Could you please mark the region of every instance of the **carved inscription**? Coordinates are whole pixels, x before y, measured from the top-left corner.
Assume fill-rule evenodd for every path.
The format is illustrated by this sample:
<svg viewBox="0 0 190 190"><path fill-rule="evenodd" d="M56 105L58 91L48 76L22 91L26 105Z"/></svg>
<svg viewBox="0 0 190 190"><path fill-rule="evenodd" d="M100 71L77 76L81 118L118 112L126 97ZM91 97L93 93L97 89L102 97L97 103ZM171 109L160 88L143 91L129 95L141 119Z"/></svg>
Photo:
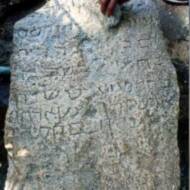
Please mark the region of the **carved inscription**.
<svg viewBox="0 0 190 190"><path fill-rule="evenodd" d="M7 189L19 190L24 189L41 190L108 190L171 189L177 190L178 173L177 164L172 161L177 157L177 120L178 96L175 72L165 52L162 38L155 17L151 14L153 1L142 2L134 0L126 10L122 10L123 18L120 25L114 28L106 28L104 22L107 18L100 13L98 1L86 0L49 0L44 6L17 22L14 29L14 50L11 58L12 76L10 103L7 119L7 128L6 137L7 143L13 144L12 159L9 169L7 184ZM23 149L30 153L21 157L16 153Z"/></svg>

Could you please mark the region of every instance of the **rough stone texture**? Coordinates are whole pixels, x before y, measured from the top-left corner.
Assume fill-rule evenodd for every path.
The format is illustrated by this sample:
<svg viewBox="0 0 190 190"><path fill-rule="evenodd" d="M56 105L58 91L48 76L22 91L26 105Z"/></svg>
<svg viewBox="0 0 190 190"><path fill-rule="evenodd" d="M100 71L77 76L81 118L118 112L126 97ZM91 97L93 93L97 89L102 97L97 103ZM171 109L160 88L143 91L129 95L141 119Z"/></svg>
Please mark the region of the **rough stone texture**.
<svg viewBox="0 0 190 190"><path fill-rule="evenodd" d="M16 23L14 30L14 49L11 61L12 77L10 103L6 121L6 142L9 153L9 170L5 190L12 190L112 190L150 190L154 189L163 190L174 190L179 188L179 159L177 143L177 123L179 104L179 92L175 70L170 61L161 32L158 26L158 19L157 8L152 0L140 1L134 0L122 11L123 19L106 19L100 14L98 4L90 0L75 0L71 2L66 0L52 0L40 9Z"/></svg>
<svg viewBox="0 0 190 190"><path fill-rule="evenodd" d="M179 60L183 63L188 64L189 64L189 7L187 6L170 6L162 2L162 3L159 4L160 20L162 30L164 35L167 40L168 50L172 59Z"/></svg>
<svg viewBox="0 0 190 190"><path fill-rule="evenodd" d="M188 190L189 186L188 181L189 183L189 141L189 99L189 36L189 6L176 6L168 5L159 0L160 20L161 28L165 37L167 44L169 54L174 65L176 69L178 77L178 82L180 89L180 109L178 131L178 143L180 151L180 159L181 181L181 190Z"/></svg>

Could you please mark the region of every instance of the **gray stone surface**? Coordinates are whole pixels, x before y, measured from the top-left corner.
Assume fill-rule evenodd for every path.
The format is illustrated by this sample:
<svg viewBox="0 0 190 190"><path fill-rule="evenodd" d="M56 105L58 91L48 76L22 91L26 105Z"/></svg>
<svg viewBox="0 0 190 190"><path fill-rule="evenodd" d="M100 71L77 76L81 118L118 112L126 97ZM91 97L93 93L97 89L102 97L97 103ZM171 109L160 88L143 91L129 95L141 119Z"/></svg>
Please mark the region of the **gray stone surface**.
<svg viewBox="0 0 190 190"><path fill-rule="evenodd" d="M170 6L160 1L159 5L160 19L161 28L165 37L166 37L167 41L168 50L170 55L172 59L176 59L180 60L185 64L189 64L189 7L187 6Z"/></svg>
<svg viewBox="0 0 190 190"><path fill-rule="evenodd" d="M158 12L153 0L140 1L134 0L122 11L123 19L116 13L116 18L106 19L100 13L98 4L90 0L71 1L63 0L52 0L38 10L16 23L14 30L14 48L11 60L12 75L10 103L6 121L6 146L9 152L9 170L5 190L12 190L112 190L151 190L155 189L162 190L174 190L179 188L179 159L177 143L177 124L179 104L179 92L175 70L170 61L161 32L158 26Z"/></svg>

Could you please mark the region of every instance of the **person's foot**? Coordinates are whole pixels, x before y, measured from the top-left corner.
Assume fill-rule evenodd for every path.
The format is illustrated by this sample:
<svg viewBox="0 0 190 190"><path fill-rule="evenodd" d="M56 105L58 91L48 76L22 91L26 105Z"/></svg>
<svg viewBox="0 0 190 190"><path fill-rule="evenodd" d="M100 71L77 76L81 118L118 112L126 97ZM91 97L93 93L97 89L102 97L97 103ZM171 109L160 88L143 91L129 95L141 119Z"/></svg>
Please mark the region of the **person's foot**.
<svg viewBox="0 0 190 190"><path fill-rule="evenodd" d="M177 5L188 5L189 3L189 1L187 0L164 0L165 2L170 4Z"/></svg>

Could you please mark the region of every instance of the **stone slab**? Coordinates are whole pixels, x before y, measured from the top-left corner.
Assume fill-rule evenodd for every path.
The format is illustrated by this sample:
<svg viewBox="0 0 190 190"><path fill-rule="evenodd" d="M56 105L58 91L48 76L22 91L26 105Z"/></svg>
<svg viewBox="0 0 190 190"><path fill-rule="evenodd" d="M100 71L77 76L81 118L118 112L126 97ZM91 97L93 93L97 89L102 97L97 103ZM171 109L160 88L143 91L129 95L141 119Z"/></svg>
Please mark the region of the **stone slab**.
<svg viewBox="0 0 190 190"><path fill-rule="evenodd" d="M114 18L108 19L101 15L98 3L90 0L75 0L71 1L61 0L52 0L38 10L17 22L14 28L14 50L11 59L12 78L11 87L10 104L6 121L6 142L9 146L9 170L5 190L127 190L151 190L155 189L162 190L177 190L179 186L179 156L177 142L177 128L179 104L179 92L175 70L167 53L162 34L159 28L158 14L155 2L150 0L142 1L135 0L119 11L119 7Z"/></svg>

